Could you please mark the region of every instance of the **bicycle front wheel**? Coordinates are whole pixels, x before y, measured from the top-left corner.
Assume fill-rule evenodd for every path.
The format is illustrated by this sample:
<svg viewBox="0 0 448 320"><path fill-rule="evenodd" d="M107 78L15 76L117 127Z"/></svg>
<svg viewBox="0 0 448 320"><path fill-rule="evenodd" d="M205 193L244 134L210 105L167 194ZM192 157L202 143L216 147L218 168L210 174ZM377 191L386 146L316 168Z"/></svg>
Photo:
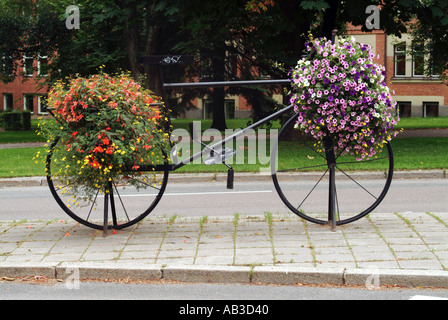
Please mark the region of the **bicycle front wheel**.
<svg viewBox="0 0 448 320"><path fill-rule="evenodd" d="M74 199L69 191L71 187L66 178L57 174L62 164L57 161L58 157L58 153L63 146L57 138L50 147L50 151L47 156L46 164L48 185L52 194L56 201L66 214L78 222L88 227L99 230L112 229L120 230L131 226L139 222L153 211L161 199L166 188L168 181L169 172L166 168L162 171L154 171L142 172L139 176L123 174L120 178L110 182L106 192L99 189L88 195Z"/></svg>
<svg viewBox="0 0 448 320"><path fill-rule="evenodd" d="M272 171L272 178L277 192L287 208L300 217L314 223L341 225L353 222L367 215L377 208L385 197L389 189L393 178L394 162L392 147L389 142L375 157L360 161L353 156L335 154L331 166L327 160L328 152L319 148L315 139L305 134L300 135L299 141L285 141L293 129L293 134L299 135L294 126L297 120L296 114L283 126L279 134L278 142L274 145L271 159ZM330 218L330 206L333 213Z"/></svg>

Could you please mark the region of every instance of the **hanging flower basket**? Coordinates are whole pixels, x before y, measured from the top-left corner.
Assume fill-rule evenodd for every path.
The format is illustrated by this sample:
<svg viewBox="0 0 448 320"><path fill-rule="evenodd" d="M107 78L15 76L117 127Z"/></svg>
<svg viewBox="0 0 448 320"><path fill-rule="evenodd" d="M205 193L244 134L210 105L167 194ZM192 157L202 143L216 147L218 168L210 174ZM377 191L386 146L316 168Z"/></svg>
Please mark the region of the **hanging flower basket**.
<svg viewBox="0 0 448 320"><path fill-rule="evenodd" d="M296 128L311 135L322 148L329 145L333 146L336 154L352 154L359 160L367 159L375 155L396 133L392 130L398 119L394 116L396 104L393 100L390 91L385 82L385 68L373 62L375 56L371 51L370 46L356 42L353 38L340 40L339 44L334 44L325 38L311 40L306 46L311 58L304 58L299 61L297 66L290 71L292 87L291 96L291 103L295 105L295 111L298 115Z"/></svg>
<svg viewBox="0 0 448 320"><path fill-rule="evenodd" d="M162 129L164 120L158 106L153 106L160 101L150 91L143 88L128 75L111 76L107 74L99 74L87 78L77 77L70 80L68 84L59 81L49 92L48 106L55 118L47 121L41 126L41 132L49 142L58 141L57 146L49 150L52 154L51 175L53 179L60 179L63 183L64 191L75 197L89 197L98 192L107 192L112 182L121 179L133 181L132 177L141 175L142 168L164 163L169 145L169 139Z"/></svg>

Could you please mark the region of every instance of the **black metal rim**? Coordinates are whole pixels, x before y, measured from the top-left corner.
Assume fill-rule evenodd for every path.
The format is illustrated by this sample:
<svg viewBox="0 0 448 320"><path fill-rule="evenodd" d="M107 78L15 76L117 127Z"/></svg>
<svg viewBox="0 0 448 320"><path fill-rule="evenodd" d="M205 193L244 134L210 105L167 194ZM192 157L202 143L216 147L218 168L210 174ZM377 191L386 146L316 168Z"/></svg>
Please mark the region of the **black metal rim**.
<svg viewBox="0 0 448 320"><path fill-rule="evenodd" d="M51 163L53 152L55 148L59 141L59 137L50 145L50 150L47 156L46 163L46 176L49 188L54 198L63 211L76 221L90 228L100 230L104 230L104 225L95 224L83 219L77 215L71 210L67 206L62 200L57 192L52 180L51 171ZM165 191L168 182L169 172L167 169L164 169L163 181L161 185L160 189L157 195L153 201L149 206L144 212L133 219L125 223L121 224L115 224L106 226L108 229L112 229L119 230L127 228L139 222L151 213L160 201Z"/></svg>
<svg viewBox="0 0 448 320"><path fill-rule="evenodd" d="M293 115L282 128L279 134L278 139L272 150L271 164L272 168L272 178L276 191L283 202L293 213L302 218L313 223L323 225L330 224L332 221L323 220L314 218L307 215L293 206L284 194L279 182L275 169L276 165L276 160L274 155L278 152L278 145L281 138L286 131L297 119L297 115ZM335 224L339 226L351 223L364 217L378 207L382 201L383 201L389 190L392 182L394 170L394 160L393 151L389 142L386 145L388 153L389 165L389 171L382 191L375 202L365 210L360 213L349 218L337 221Z"/></svg>

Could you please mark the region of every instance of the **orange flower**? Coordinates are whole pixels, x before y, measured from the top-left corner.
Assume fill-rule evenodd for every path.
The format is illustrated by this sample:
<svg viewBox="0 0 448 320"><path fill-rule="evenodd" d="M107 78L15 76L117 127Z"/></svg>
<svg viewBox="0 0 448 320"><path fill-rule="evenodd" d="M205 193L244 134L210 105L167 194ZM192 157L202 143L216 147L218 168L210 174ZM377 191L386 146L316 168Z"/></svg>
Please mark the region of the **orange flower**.
<svg viewBox="0 0 448 320"><path fill-rule="evenodd" d="M113 108L115 108L119 105L114 101L112 101L108 103L109 106Z"/></svg>
<svg viewBox="0 0 448 320"><path fill-rule="evenodd" d="M93 152L98 153L103 153L104 151L104 149L100 146L98 146L94 148Z"/></svg>

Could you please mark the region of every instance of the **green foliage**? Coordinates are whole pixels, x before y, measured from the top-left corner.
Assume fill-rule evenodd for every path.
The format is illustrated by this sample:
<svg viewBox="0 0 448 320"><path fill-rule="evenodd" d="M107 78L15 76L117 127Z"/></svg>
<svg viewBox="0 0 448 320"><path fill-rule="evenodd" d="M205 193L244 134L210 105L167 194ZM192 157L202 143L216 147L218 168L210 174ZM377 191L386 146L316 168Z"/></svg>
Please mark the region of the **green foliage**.
<svg viewBox="0 0 448 320"><path fill-rule="evenodd" d="M7 131L29 131L31 128L31 112L27 110L21 111L16 110L14 111L5 111L0 114L0 127Z"/></svg>
<svg viewBox="0 0 448 320"><path fill-rule="evenodd" d="M159 78L155 68L140 65L138 60L141 56L159 54L192 54L201 58L202 64L187 70L190 76L198 77L209 74L214 80L228 80L251 79L258 73L276 78L286 78L285 71L294 66L304 50L308 31L319 37L330 1L322 0L217 1L201 0L188 1L182 0L100 0L96 1L84 0L0 0L0 68L0 81L11 82L23 62L22 56L48 56L51 62L48 81L52 83L60 79L78 74L85 76L96 73L103 64L106 72L113 73L119 70L130 70L135 79L146 78L145 86L160 95ZM448 0L394 0L383 2L381 12L381 28L389 34L400 35L408 30L406 25L416 17L421 21L415 26L413 33L415 39L428 42L427 50L433 52L432 68L439 73L448 68ZM366 15L365 8L370 4L378 5L378 0L348 0L339 2L336 14L336 29L343 30L347 22L365 28ZM80 30L68 30L65 25L67 6L75 4L79 7L81 15ZM183 82L185 68L166 68L168 82ZM260 117L269 112L273 105L268 101L261 107L254 103L255 116ZM183 106L187 106L191 98L207 92L184 92ZM249 97L255 93L244 88L227 93L242 94ZM276 68L276 62L285 63L285 69Z"/></svg>
<svg viewBox="0 0 448 320"><path fill-rule="evenodd" d="M329 8L329 5L327 1L313 0L303 0L305 1L301 1L301 6L303 9L310 10L323 10Z"/></svg>

